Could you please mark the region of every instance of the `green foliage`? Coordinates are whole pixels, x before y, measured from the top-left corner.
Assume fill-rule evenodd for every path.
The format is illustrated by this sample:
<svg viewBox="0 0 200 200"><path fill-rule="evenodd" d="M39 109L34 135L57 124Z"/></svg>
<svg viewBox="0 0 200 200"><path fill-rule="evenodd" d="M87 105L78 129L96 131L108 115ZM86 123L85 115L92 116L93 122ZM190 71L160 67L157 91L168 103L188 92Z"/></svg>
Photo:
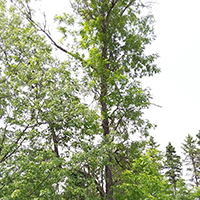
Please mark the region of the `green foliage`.
<svg viewBox="0 0 200 200"><path fill-rule="evenodd" d="M96 111L90 110L82 104L79 96L80 86L77 81L71 77L69 62L61 62L53 58L51 54L52 49L46 42L44 38L39 35L37 29L27 22L13 6L8 11L1 0L1 5L5 9L1 9L0 22L1 51L0 56L1 61L0 94L0 108L1 116L0 139L0 198L17 199L28 199L32 198L47 199L61 199L62 195L62 184L65 180L66 175L66 160L70 157L72 152L79 148L83 142L93 143L94 135L98 132L99 126L97 121L98 117Z"/></svg>
<svg viewBox="0 0 200 200"><path fill-rule="evenodd" d="M81 60L79 56L74 58L80 60L84 74L82 81L84 85L93 96L100 108L102 129L101 142L97 145L98 149L102 149L104 153L99 155L105 169L105 176L104 174L106 191L102 192L100 196L112 199L114 182L119 180L114 174L120 174L122 170L125 166L129 165L131 156L126 158L124 155L131 150L131 135L136 132L140 132L144 135L148 136L148 131L153 125L142 118L142 110L149 107L151 97L148 89L141 88L140 78L146 76L150 76L160 71L153 63L157 56L156 54L147 56L144 54L146 45L150 44L154 37L152 25L153 19L151 15L144 16L140 16L139 6L132 1L123 0L121 1L84 1L76 0L72 3L74 11L79 17L77 22L80 28L79 33L80 38L72 49L76 49L78 54L83 55ZM67 24L70 17L64 14L64 17L57 16L61 27ZM103 188L104 181L99 179L97 184ZM102 177L103 170L99 170L101 171L97 177ZM96 173L96 169L93 170L92 174ZM119 157L115 156L117 151ZM99 189L100 192L105 189Z"/></svg>
<svg viewBox="0 0 200 200"><path fill-rule="evenodd" d="M176 199L179 200L196 200L197 195L196 192L194 192L192 188L190 190L184 180L180 178L177 182L177 186Z"/></svg>
<svg viewBox="0 0 200 200"><path fill-rule="evenodd" d="M168 193L169 187L163 176L159 173L159 165L160 160L156 160L152 158L152 155L156 155L158 153L156 149L154 149L142 155L139 159L135 160L133 160L131 169L130 170L126 170L123 174L122 180L122 184L117 186L116 195L116 199L124 199L128 200L135 199L141 200L146 199L146 200L155 199L170 199Z"/></svg>
<svg viewBox="0 0 200 200"><path fill-rule="evenodd" d="M189 133L188 135L184 141L182 148L184 152L185 157L184 162L187 166L187 170L191 172L192 172L192 176L190 180L194 183L197 188L199 185L200 178L199 169L200 164L199 159L199 151L200 151L198 147L199 137L198 139L199 134L197 135L197 139L194 139Z"/></svg>
<svg viewBox="0 0 200 200"><path fill-rule="evenodd" d="M0 49L0 74L0 139L0 199L43 199L78 199L82 200L103 199L136 199L140 200L157 199L169 200L174 199L190 200L198 196L199 191L188 190L184 181L180 179L180 157L176 156L174 148L168 145L165 165L167 169L166 175L172 183L173 188L160 172L163 161L162 153L157 150L158 146L152 137L146 142L150 129L155 126L143 118L143 110L149 108L151 99L150 90L142 87L141 78L147 76L152 76L160 71L154 63L158 54L146 55L146 48L155 38L153 30L153 15L142 13L143 4L130 0L73 0L72 5L75 16L65 13L61 16L56 14L55 20L58 24L58 29L62 35L60 43L56 43L47 30L34 20L30 0L15 0L9 9L4 1L0 0ZM54 56L53 46L67 54L65 61L61 61ZM91 98L92 106L88 103L83 103L87 94ZM142 140L136 141L134 135L141 132ZM172 191L176 189L176 197ZM76 75L81 71L81 76ZM52 43L48 44L49 38Z"/></svg>
<svg viewBox="0 0 200 200"><path fill-rule="evenodd" d="M73 9L79 18L74 18L65 12L63 16L56 15L55 19L59 24L58 29L63 35L60 41L65 46L68 37L73 37L74 43L68 45L69 49L62 48L53 40L47 30L32 18L34 11L31 7L30 1L21 1L16 0L8 10L3 0L1 3L1 52L0 56L2 64L1 73L0 110L2 123L1 132L0 164L1 168L1 196L16 199L38 198L43 199L72 198L87 199L108 198L112 199L114 182L119 182L124 170L129 170L133 159L139 159L145 148L145 143L132 141L131 136L136 132L140 132L144 135L148 136L148 131L153 125L146 120L142 119L143 109L149 107L151 97L148 89L143 89L139 80L144 76L150 76L160 71L153 63L157 55L145 55L145 49L154 39L152 23L153 19L151 15L144 16L140 15L140 5L128 0L116 1L73 1ZM38 31L42 31L55 46L72 57L63 63L52 56L52 46L47 44L45 37L41 36ZM81 97L85 96L85 90L92 95L99 106L96 110L90 109L89 105L83 105ZM70 69L83 71L83 78L73 79ZM78 24L79 30L73 29ZM27 195L26 191L31 191Z"/></svg>
<svg viewBox="0 0 200 200"><path fill-rule="evenodd" d="M173 189L174 193L174 197L176 196L177 186L177 182L179 179L181 175L182 171L182 165L180 156L176 155L176 153L175 146L174 148L170 142L169 143L166 148L166 156L165 154L166 159L164 163L165 175L167 176L167 180L168 178L170 184L172 184Z"/></svg>

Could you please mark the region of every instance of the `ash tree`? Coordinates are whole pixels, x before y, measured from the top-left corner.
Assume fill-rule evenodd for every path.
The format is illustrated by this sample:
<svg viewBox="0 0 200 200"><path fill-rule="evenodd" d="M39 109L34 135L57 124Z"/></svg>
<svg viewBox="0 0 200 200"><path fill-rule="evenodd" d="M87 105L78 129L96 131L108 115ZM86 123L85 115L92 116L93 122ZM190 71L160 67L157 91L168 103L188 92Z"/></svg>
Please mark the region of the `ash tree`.
<svg viewBox="0 0 200 200"><path fill-rule="evenodd" d="M129 162L129 154L131 142L131 136L136 132L140 132L145 135L148 134L148 129L152 126L149 122L142 119L142 113L143 109L148 108L150 104L150 94L148 90L142 88L140 79L145 76L150 76L160 71L153 63L157 55L144 55L145 47L153 41L154 37L152 25L153 19L151 15L143 16L139 14L142 7L139 2L123 0L104 1L73 1L72 6L75 13L79 16L78 21L80 28L78 32L81 37L75 49L81 49L82 51L72 53L76 55L74 59L79 60L84 74L83 83L93 95L94 101L96 101L101 113L101 119L102 133L99 133L103 141L96 146L104 150L103 157L104 163L102 167L103 180L101 186L102 190L101 197L108 199L113 199L114 192L113 188L120 166L115 160L124 160L124 163ZM68 15L56 17L60 24L60 29L66 33L68 29L64 24L69 21ZM105 191L103 185L103 184L105 184ZM120 154L124 155L123 158Z"/></svg>
<svg viewBox="0 0 200 200"><path fill-rule="evenodd" d="M154 63L158 54L146 55L145 50L155 38L153 30L153 16L146 11L149 7L142 2L133 0L99 0L95 1L77 0L72 1L73 15L66 14L58 15L54 18L58 23L58 29L63 36L59 42L53 38L46 28L46 24L43 25L35 20L30 1L14 1L20 16L28 21L24 22L29 28L18 28L26 32L18 40L24 37L24 43L29 49L25 51L25 47L14 47L17 51L22 49L14 65L20 65L20 69L7 75L10 82L10 75L14 79L5 86L12 86L11 90L15 92L15 86L20 92L6 100L10 103L15 95L18 99L13 109L20 111L16 113L17 119L13 117L16 124L20 120L29 125L28 129L24 128L20 132L28 140L25 146L19 151L20 159L25 155L20 166L31 166L30 177L34 177L34 184L26 184L32 182L24 176L19 179L19 183L24 183L13 194L16 198L25 193L26 186L32 188L27 198L32 197L36 198L41 196L45 199L63 199L108 199L113 200L117 194L117 186L123 184L121 177L126 169L132 169L132 160L140 157L145 148L145 144L141 141L134 141L134 134L139 132L143 136L148 136L148 130L154 126L147 120L143 119L143 109L149 109L151 97L149 89L141 87L141 78L155 75L159 70ZM53 47L62 51L67 54L65 62L58 61L51 56ZM89 95L92 100L95 110L92 110L89 104L81 104L79 97ZM34 41L29 40L34 38L31 30L35 32L38 38L36 49L32 48ZM75 79L71 78L69 70L73 71L73 77L81 70L82 74ZM36 171L43 165L43 179ZM20 172L29 173L26 167L17 171ZM55 173L49 171L48 165L52 165L52 169ZM12 37L7 40L13 44ZM5 103L4 111L9 106ZM43 157L39 153L37 158L37 152L42 152ZM70 43L67 38L73 38ZM50 46L45 43L50 40ZM27 58L26 62L20 59ZM45 38L37 34L43 34ZM14 134L19 133L13 130ZM7 66L6 70L11 69Z"/></svg>

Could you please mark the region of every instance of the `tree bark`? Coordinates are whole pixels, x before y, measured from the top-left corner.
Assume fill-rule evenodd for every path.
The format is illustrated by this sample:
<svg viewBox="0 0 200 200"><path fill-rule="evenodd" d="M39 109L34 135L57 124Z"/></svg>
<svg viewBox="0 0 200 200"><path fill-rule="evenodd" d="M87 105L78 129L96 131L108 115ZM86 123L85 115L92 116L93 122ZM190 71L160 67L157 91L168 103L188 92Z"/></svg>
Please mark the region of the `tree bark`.
<svg viewBox="0 0 200 200"><path fill-rule="evenodd" d="M107 81L108 77L105 75L104 70L104 69L102 69L101 86L101 93L100 97L101 109L101 113L103 117L102 123L103 131L103 136L106 137L110 132L109 128L108 111L107 104L105 101L105 99L107 95L108 86L107 85ZM109 165L105 165L105 174L106 192L106 199L113 200L113 189L111 188L114 184L113 183L112 166L112 158L109 152ZM107 33L107 29L106 18L104 10L102 10L102 14L103 18L102 23L102 29L104 34L104 38L102 52L102 56L103 62L107 57L107 38L106 40ZM105 64L105 68L107 71L109 68L109 64Z"/></svg>
<svg viewBox="0 0 200 200"><path fill-rule="evenodd" d="M102 122L103 130L103 136L106 137L109 133L109 123L107 113L107 105L104 101L104 97L106 96L107 92L107 85L104 81L102 84L101 91L101 113L104 118ZM109 200L113 200L113 189L110 188L113 186L113 180L112 169L111 165L112 161L111 155L107 155L109 156L109 160L110 164L109 165L105 165L105 175L106 181L105 179L106 185L106 195L107 195Z"/></svg>

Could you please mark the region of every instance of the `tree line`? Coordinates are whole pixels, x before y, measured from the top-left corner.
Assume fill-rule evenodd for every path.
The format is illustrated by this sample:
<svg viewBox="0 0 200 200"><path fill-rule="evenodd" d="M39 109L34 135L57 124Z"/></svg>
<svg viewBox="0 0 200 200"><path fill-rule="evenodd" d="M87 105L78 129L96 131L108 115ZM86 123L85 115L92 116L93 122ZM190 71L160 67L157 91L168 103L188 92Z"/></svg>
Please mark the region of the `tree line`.
<svg viewBox="0 0 200 200"><path fill-rule="evenodd" d="M199 145L200 133L194 138L189 134L183 144L183 150L185 154L184 163L188 166L188 170L191 174L190 184L182 178L182 162L171 143L166 148L166 152L159 151L159 146L149 134L149 130L156 127L149 120L143 118L143 112L152 106L150 89L142 87L142 78L152 76L161 71L155 64L158 54L146 55L146 48L154 41L155 37L153 26L154 20L150 11L152 4L145 1L127 0L71 0L73 14L64 13L55 16L54 21L61 38L54 38L48 28L48 23L45 17L38 22L34 5L35 1L27 0L14 0L10 1L0 0L0 125L0 199L5 200L47 199L56 200L72 199L81 200L103 199L110 200L129 200L172 199L187 200L198 199L200 195L199 186ZM65 57L61 59L56 51L64 53Z"/></svg>

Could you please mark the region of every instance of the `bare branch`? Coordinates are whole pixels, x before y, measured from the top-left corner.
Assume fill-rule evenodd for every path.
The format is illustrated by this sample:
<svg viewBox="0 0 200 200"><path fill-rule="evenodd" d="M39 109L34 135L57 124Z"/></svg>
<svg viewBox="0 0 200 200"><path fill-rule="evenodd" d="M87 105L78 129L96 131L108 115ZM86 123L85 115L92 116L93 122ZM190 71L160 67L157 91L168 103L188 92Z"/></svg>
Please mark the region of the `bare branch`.
<svg viewBox="0 0 200 200"><path fill-rule="evenodd" d="M152 103L149 104L152 105L153 105L157 107L162 108L162 106Z"/></svg>

